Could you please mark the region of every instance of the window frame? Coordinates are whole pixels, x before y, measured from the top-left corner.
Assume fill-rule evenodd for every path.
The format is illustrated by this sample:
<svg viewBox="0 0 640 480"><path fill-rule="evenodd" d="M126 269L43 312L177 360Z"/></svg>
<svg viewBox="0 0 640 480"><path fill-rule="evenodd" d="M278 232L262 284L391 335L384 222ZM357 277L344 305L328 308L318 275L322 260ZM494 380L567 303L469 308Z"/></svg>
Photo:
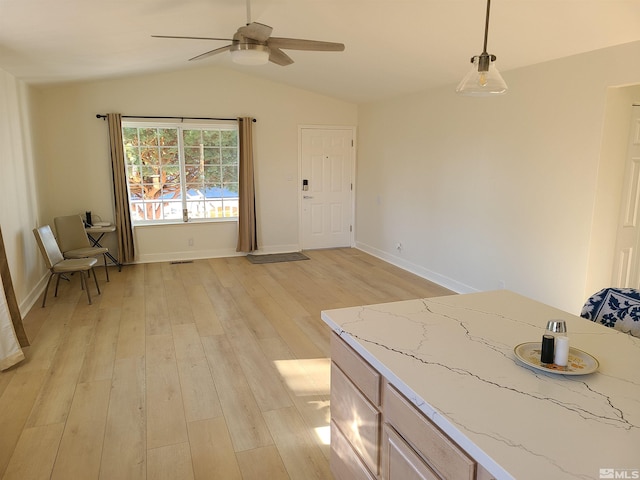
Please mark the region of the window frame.
<svg viewBox="0 0 640 480"><path fill-rule="evenodd" d="M129 161L124 133L124 128L177 129L177 142L180 189L180 196L179 200L182 214L179 218L164 218L154 219L136 219L132 212L132 226L167 225L176 225L192 223L238 222L238 216L206 217L192 217L188 216L190 202L186 193L190 190L186 177L187 166L192 165L187 163L183 130L235 131L237 136L236 155L235 164L237 181L239 185L239 160L240 142L238 123L234 120L193 120L183 119L179 121L154 120L142 119L122 119L124 157L125 163L125 175L127 182L127 198L130 212L132 205L137 202L132 202L131 187L129 180L129 169L132 165ZM223 207L225 200L233 205L238 203L238 197L220 197ZM224 163L221 155L219 164L222 170ZM220 186L224 189L224 182Z"/></svg>

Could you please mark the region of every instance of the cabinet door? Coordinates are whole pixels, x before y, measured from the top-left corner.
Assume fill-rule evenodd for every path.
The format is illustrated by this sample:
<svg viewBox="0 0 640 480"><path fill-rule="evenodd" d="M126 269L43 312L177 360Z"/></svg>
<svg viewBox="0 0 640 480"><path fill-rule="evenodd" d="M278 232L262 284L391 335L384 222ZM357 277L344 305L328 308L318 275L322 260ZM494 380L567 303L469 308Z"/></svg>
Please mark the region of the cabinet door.
<svg viewBox="0 0 640 480"><path fill-rule="evenodd" d="M375 478L369 471L360 458L353 449L349 442L332 420L331 425L331 448L330 467L332 473L337 480L375 480Z"/></svg>
<svg viewBox="0 0 640 480"><path fill-rule="evenodd" d="M403 438L444 478L459 480L471 480L475 479L476 462L452 440L416 408L412 403L390 384L387 384L384 393L384 411L385 421L394 427L396 431L401 433Z"/></svg>
<svg viewBox="0 0 640 480"><path fill-rule="evenodd" d="M363 460L366 465L374 474L378 474L379 449L381 414L332 361L331 370L331 392L330 396L331 408L331 419L340 429L354 449Z"/></svg>
<svg viewBox="0 0 640 480"><path fill-rule="evenodd" d="M381 475L383 480L440 480L440 478L388 424L385 424L383 429L382 450L382 470Z"/></svg>

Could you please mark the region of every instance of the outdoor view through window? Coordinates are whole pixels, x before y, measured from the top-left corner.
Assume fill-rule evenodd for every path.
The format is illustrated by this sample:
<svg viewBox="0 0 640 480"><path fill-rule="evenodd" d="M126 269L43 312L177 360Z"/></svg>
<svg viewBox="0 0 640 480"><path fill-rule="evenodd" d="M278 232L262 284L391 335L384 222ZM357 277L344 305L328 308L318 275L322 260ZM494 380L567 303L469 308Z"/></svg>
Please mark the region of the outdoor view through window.
<svg viewBox="0 0 640 480"><path fill-rule="evenodd" d="M128 184L129 199L133 224L231 218L238 217L238 131L236 123L214 124L188 124L124 122L122 128Z"/></svg>

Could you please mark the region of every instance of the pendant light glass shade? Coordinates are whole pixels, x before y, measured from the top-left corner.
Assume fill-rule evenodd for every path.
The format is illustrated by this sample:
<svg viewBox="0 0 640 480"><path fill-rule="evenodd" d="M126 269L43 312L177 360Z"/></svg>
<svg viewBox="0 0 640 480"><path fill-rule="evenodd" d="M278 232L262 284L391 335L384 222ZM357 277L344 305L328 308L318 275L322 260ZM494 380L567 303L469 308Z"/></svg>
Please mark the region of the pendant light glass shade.
<svg viewBox="0 0 640 480"><path fill-rule="evenodd" d="M490 96L503 94L507 91L508 87L495 66L496 56L487 53L488 32L490 12L490 4L491 0L487 0L484 39L484 45L482 54L472 57L471 61L472 65L471 69L459 84L456 90L458 94L469 96Z"/></svg>
<svg viewBox="0 0 640 480"><path fill-rule="evenodd" d="M470 70L457 87L456 93L467 96L488 96L504 94L507 91L508 87L495 66L495 55L483 55L472 57L472 66Z"/></svg>

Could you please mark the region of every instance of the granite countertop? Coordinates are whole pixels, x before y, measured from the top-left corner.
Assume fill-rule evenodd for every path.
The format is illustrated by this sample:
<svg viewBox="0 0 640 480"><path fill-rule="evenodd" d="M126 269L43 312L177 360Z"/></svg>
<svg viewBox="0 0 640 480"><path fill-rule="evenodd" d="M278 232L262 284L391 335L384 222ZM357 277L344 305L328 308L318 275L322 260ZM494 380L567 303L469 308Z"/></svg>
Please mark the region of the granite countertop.
<svg viewBox="0 0 640 480"><path fill-rule="evenodd" d="M423 299L322 311L322 319L415 404L426 415L498 479L552 479L640 478L640 338L621 333L506 290ZM571 345L595 357L599 363L598 370L592 374L571 376L544 372L523 364L515 358L514 347L524 342L540 342L546 323L550 319L566 320Z"/></svg>

